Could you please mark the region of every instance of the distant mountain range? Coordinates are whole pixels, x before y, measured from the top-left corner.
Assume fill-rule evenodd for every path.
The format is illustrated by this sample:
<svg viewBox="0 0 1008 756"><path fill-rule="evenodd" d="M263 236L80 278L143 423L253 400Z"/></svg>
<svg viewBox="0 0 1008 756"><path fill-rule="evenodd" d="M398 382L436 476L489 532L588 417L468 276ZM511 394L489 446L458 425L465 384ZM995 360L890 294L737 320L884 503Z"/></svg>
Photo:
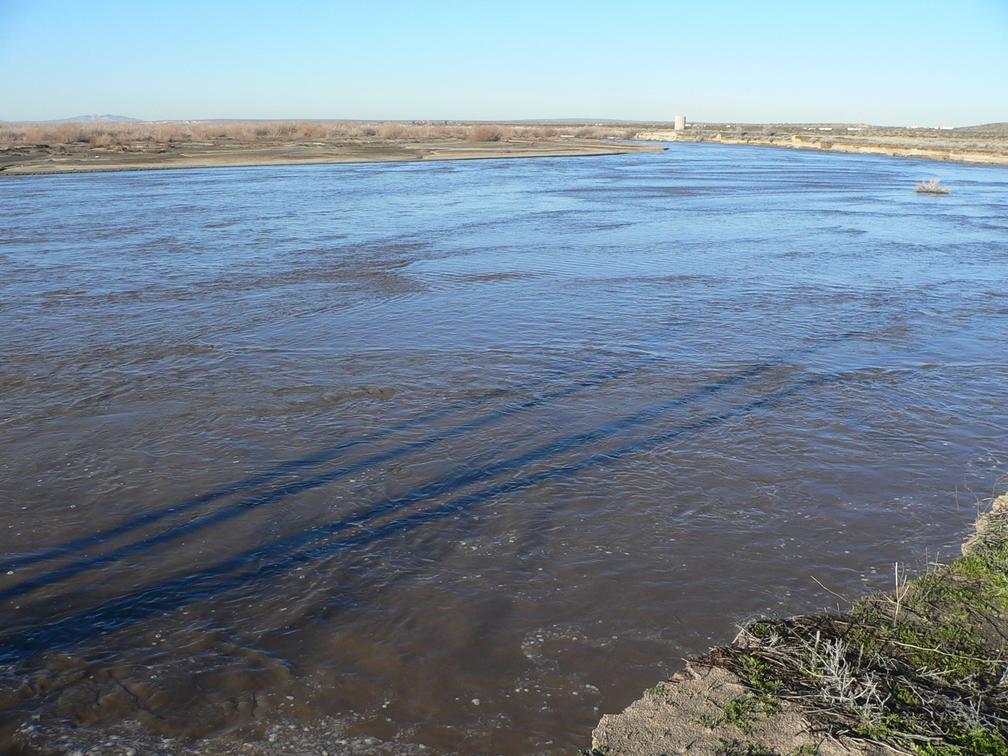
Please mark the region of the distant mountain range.
<svg viewBox="0 0 1008 756"><path fill-rule="evenodd" d="M17 121L8 123L35 124L52 124L75 123L95 123L99 122L106 123L144 123L143 120L120 115L102 114L94 114L90 115L82 115L68 118L37 121Z"/></svg>

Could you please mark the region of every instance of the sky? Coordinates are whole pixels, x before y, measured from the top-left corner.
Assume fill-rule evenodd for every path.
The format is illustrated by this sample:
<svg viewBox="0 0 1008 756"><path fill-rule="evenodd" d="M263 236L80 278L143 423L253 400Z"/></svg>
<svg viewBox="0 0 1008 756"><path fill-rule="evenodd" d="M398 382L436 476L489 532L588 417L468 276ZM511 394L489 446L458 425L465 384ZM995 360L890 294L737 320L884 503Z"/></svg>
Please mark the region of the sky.
<svg viewBox="0 0 1008 756"><path fill-rule="evenodd" d="M272 0L147 2L99 0L0 0L0 120L42 120L89 114L118 114L147 120L235 118L430 119L487 120L575 118L665 121L682 112L691 121L762 122L865 122L883 125L968 125L1008 120L1008 0L898 0L681 2L677 0L446 2Z"/></svg>

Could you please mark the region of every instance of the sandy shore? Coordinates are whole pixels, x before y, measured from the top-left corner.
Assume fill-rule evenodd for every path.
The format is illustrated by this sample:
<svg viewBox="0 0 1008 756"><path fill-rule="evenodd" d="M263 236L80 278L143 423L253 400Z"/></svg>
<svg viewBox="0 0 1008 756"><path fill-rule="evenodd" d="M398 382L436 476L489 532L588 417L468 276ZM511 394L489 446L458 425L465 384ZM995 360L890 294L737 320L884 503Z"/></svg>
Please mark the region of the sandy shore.
<svg viewBox="0 0 1008 756"><path fill-rule="evenodd" d="M1002 495L978 522L976 533L963 547L963 557L948 565L935 566L912 582L901 581L896 572L894 593L861 598L845 613L748 622L733 642L687 662L687 670L655 686L619 714L603 716L592 736L592 754L647 756L661 754L875 754L912 753L951 754L1008 753L1008 557L1008 495Z"/></svg>
<svg viewBox="0 0 1008 756"><path fill-rule="evenodd" d="M264 145L229 145L189 143L152 150L132 151L119 148L81 147L66 151L57 150L45 145L7 146L0 148L0 176L138 170L376 162L402 162L547 157L574 157L662 151L660 146L595 139L556 139L536 141L500 141L480 143L455 140L426 141L292 142Z"/></svg>
<svg viewBox="0 0 1008 756"><path fill-rule="evenodd" d="M635 138L646 141L707 143L772 147L840 153L883 155L897 157L969 163L985 165L1008 166L1008 137L997 136L993 138L947 137L938 132L915 134L891 134L881 130L867 134L843 131L824 131L786 127L773 128L761 126L751 131L732 129L691 128L683 132L661 129L641 130Z"/></svg>

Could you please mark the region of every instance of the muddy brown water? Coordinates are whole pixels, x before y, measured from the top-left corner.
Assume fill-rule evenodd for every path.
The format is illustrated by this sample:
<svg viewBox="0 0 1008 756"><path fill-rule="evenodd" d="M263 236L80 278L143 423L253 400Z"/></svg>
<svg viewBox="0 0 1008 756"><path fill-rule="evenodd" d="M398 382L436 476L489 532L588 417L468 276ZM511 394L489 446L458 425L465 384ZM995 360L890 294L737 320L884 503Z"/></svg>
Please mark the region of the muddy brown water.
<svg viewBox="0 0 1008 756"><path fill-rule="evenodd" d="M567 752L586 745L592 725L752 616L819 610L843 596L888 586L894 561L916 567L952 554L1008 462L1008 170L884 158L700 145L672 145L666 153L594 158L177 171L18 178L0 182L0 707L6 727L102 728L127 718L166 737L240 737L268 724L338 718L355 734L461 752ZM916 195L913 185L936 174L953 190L947 198Z"/></svg>

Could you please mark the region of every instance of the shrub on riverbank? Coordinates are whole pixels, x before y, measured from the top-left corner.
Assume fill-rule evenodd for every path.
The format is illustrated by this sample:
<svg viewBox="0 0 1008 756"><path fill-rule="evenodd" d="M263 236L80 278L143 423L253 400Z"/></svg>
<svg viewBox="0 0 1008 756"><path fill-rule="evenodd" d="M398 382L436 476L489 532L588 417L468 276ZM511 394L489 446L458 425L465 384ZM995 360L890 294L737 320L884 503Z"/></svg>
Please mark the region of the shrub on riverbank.
<svg viewBox="0 0 1008 756"><path fill-rule="evenodd" d="M538 140L567 137L596 139L627 136L626 128L532 125L514 125L430 122L273 121L195 122L134 123L109 122L44 124L9 124L0 126L0 144L17 145L76 145L101 148L188 143L214 143L269 144L304 141L407 140L459 140L477 142L493 142L509 140Z"/></svg>

